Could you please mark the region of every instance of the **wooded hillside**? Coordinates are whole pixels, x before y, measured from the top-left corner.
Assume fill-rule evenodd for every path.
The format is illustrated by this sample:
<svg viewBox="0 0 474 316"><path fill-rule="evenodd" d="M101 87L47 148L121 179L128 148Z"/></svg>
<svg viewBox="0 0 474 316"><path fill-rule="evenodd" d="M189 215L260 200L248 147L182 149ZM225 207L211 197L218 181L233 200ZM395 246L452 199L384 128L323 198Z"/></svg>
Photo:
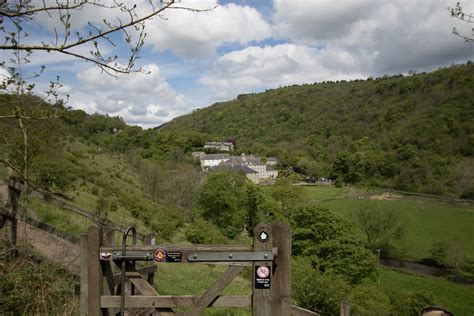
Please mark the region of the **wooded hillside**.
<svg viewBox="0 0 474 316"><path fill-rule="evenodd" d="M467 65L459 65L429 73L422 73L406 77L401 75L363 80L330 82L308 85L285 87L258 94L242 95L233 101L218 103L185 116L179 117L159 128L160 133L184 133L195 132L208 134L211 140L235 140L238 150L278 157L284 165L311 176L338 178L347 183L362 183L399 189L470 198L474 198L474 89L474 65L469 61Z"/></svg>

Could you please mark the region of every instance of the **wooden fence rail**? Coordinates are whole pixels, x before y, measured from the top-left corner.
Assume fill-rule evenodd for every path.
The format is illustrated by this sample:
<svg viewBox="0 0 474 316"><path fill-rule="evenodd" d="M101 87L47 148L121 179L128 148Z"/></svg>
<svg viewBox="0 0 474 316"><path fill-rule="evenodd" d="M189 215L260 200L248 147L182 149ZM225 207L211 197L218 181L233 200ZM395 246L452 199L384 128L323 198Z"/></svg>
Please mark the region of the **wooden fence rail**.
<svg viewBox="0 0 474 316"><path fill-rule="evenodd" d="M217 307L232 308L251 308L254 316L315 316L320 314L295 306L291 306L291 231L289 226L280 222L275 222L269 225L264 224L256 225L253 245L131 245L124 248L109 240L100 226L91 226L86 234L81 237L81 315L110 315L118 313L124 307L129 315L142 314L150 315L157 311L159 315L180 315L193 316L200 315L207 308ZM229 266L206 291L199 295L159 295L153 285L153 276L159 264L224 264ZM252 295L222 295L222 292L242 270L246 266L250 266L253 276ZM136 268L135 261L148 262L153 261L153 265ZM118 295L124 288L127 289L124 296ZM175 309L187 307L185 311Z"/></svg>
<svg viewBox="0 0 474 316"><path fill-rule="evenodd" d="M45 202L59 207L63 209L82 216L86 218L99 225L111 227L117 231L124 233L127 227L118 224L87 210L60 199L52 195L30 189L29 193L30 195L35 197ZM7 181L9 188L9 192L14 191L22 192L25 187L22 183L14 179L10 179ZM147 237L141 234L137 234L137 239L144 241Z"/></svg>

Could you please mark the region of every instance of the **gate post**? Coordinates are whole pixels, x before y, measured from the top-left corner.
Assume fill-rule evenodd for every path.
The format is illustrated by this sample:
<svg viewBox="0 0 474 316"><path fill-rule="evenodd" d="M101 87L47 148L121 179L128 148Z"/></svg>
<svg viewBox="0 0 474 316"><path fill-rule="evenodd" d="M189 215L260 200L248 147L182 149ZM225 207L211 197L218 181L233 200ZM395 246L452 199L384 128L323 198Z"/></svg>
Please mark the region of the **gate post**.
<svg viewBox="0 0 474 316"><path fill-rule="evenodd" d="M272 316L272 291L271 287L273 286L271 276L272 268L271 261L261 261L253 263L253 269L252 273L253 277L252 300L252 308L254 316ZM258 224L254 230L254 252L271 252L273 247L273 235L271 226L264 224ZM270 288L257 288L257 271L258 267L267 267L270 269L268 277L270 281Z"/></svg>
<svg viewBox="0 0 474 316"><path fill-rule="evenodd" d="M278 253L274 261L272 285L272 312L273 316L285 316L291 314L291 253L292 249L291 230L290 226L281 222L278 221L271 223L273 235L273 247L277 247Z"/></svg>
<svg viewBox="0 0 474 316"><path fill-rule="evenodd" d="M8 196L7 205L15 214L15 216L18 215L19 205L21 190L18 189L11 185L12 183L12 179L10 178L8 182ZM15 247L17 240L17 218L13 216L10 220L11 224L11 242Z"/></svg>
<svg viewBox="0 0 474 316"><path fill-rule="evenodd" d="M99 250L102 243L102 229L96 225L91 225L88 230L88 247L87 258L88 270L87 274L88 282L88 316L96 316L103 315L100 306L100 298L103 292L103 277L99 259Z"/></svg>
<svg viewBox="0 0 474 316"><path fill-rule="evenodd" d="M88 312L88 257L89 253L88 248L88 235L89 234L85 233L81 235L80 244L80 316L86 316Z"/></svg>

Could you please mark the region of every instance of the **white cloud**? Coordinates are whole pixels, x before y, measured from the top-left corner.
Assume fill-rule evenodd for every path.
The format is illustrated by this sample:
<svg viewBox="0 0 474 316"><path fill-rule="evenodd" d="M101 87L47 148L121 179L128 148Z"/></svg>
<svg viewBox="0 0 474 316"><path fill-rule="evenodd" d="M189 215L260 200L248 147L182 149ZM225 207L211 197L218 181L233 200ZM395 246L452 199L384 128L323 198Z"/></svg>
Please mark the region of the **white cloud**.
<svg viewBox="0 0 474 316"><path fill-rule="evenodd" d="M271 27L262 17L257 10L248 6L240 6L233 3L219 6L208 12L192 12L184 10L169 10L165 12L166 20L156 18L147 26L148 40L155 50L163 51L168 49L182 56L190 58L215 56L217 48L225 43L239 43L243 45L253 41L259 41L271 36ZM197 3L200 8L212 8L217 5L217 1L202 1L198 2L188 1L182 1L179 6L196 7Z"/></svg>
<svg viewBox="0 0 474 316"><path fill-rule="evenodd" d="M275 13L274 18L276 36L282 38L290 38L294 43L315 44L320 43L338 37L343 36L350 31L351 26L359 20L367 16L377 7L383 2L379 1L357 0L334 1L328 0L308 1L304 0L274 0Z"/></svg>
<svg viewBox="0 0 474 316"><path fill-rule="evenodd" d="M71 105L75 108L80 108L90 113L94 112L105 113L121 116L127 123L140 125L144 127L152 127L163 123L179 115L183 114L188 110L183 96L175 92L169 85L167 81L160 73L159 67L155 64L150 64L143 67L145 71L151 73L133 73L115 78L101 72L96 68L90 68L80 72L77 76L80 88L76 91L71 98Z"/></svg>
<svg viewBox="0 0 474 316"><path fill-rule="evenodd" d="M373 56L372 62L366 65L371 73L378 74L400 72L405 72L409 69L428 70L440 65L445 65L455 61L466 60L474 55L474 46L465 43L451 34L453 26L466 31L469 35L468 24L451 17L447 7L454 7L457 1L435 0L420 0L416 1L406 0L381 1L375 0L329 1L276 0L274 4L275 13L274 17L275 27L275 34L280 37L289 38L292 42L307 45L329 45L346 51L355 58L361 58L365 55Z"/></svg>
<svg viewBox="0 0 474 316"><path fill-rule="evenodd" d="M249 47L240 51L231 52L219 58L212 69L201 79L202 83L211 89L215 89L219 98L230 98L239 93L252 91L265 88L327 80L334 80L365 77L363 70L364 59L350 54L343 50L337 48L317 49L302 45L288 44L282 44L277 46L257 47Z"/></svg>

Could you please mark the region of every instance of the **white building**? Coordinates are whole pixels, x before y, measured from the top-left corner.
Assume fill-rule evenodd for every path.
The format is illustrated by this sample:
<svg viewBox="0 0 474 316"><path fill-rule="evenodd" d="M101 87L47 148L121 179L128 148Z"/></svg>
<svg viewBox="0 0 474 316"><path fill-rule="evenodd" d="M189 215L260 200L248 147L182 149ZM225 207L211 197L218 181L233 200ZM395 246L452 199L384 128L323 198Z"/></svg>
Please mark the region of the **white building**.
<svg viewBox="0 0 474 316"><path fill-rule="evenodd" d="M278 171L274 169L270 166L262 162L261 158L251 155L247 155L243 153L241 156L228 156L228 159L221 162L214 166L216 160L212 160L212 167L210 161L205 161L209 167L205 168L201 159L201 163L204 169L213 168L217 170L243 171L250 180L255 183L259 183L276 179L278 176ZM222 156L220 155L205 155L208 156Z"/></svg>
<svg viewBox="0 0 474 316"><path fill-rule="evenodd" d="M222 151L232 151L234 148L234 144L231 142L206 142L204 146L204 148L211 148Z"/></svg>
<svg viewBox="0 0 474 316"><path fill-rule="evenodd" d="M200 159L202 169L205 170L218 166L220 163L228 161L231 157L229 154L209 154L202 156Z"/></svg>

